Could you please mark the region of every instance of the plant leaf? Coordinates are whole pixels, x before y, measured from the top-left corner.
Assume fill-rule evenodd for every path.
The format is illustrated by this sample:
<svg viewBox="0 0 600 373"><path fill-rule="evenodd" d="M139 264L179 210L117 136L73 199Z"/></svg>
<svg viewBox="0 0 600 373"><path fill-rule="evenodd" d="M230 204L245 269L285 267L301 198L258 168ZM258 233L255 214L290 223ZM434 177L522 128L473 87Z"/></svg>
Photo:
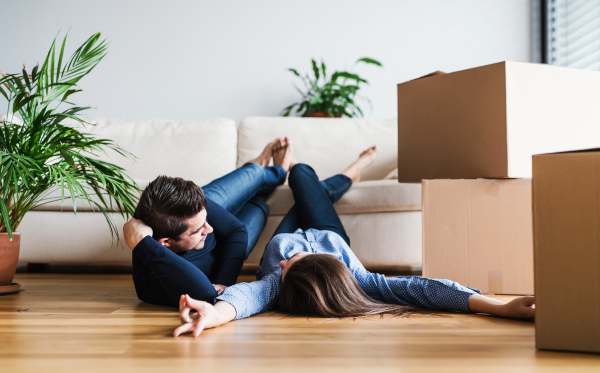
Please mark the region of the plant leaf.
<svg viewBox="0 0 600 373"><path fill-rule="evenodd" d="M356 63L363 62L369 64L377 65L378 66L383 67L383 65L378 61L371 58L365 57L357 60Z"/></svg>
<svg viewBox="0 0 600 373"><path fill-rule="evenodd" d="M40 96L36 94L34 94L19 101L17 105L16 102L13 106L13 110L14 112L18 112L21 108L31 101Z"/></svg>
<svg viewBox="0 0 600 373"><path fill-rule="evenodd" d="M83 90L79 89L69 89L71 90L67 90L67 92L66 92L61 100L63 102L65 102L68 97L72 94L77 93L75 92L80 92Z"/></svg>
<svg viewBox="0 0 600 373"><path fill-rule="evenodd" d="M0 198L0 211L3 218L4 224L6 228L9 238L12 242L13 237L12 232L10 221L10 219L7 208L3 199Z"/></svg>
<svg viewBox="0 0 600 373"><path fill-rule="evenodd" d="M317 66L316 61L313 59L311 59L312 64L312 68L315 76L315 82L318 81L320 76L318 67Z"/></svg>

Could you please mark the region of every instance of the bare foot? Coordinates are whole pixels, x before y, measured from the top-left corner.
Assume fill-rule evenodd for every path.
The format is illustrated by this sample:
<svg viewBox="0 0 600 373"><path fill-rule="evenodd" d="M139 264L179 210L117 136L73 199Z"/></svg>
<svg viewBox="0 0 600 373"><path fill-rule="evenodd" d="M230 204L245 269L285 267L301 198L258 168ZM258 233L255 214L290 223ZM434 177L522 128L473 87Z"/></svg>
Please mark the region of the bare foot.
<svg viewBox="0 0 600 373"><path fill-rule="evenodd" d="M292 157L290 160L290 169L295 165L298 163L296 159Z"/></svg>
<svg viewBox="0 0 600 373"><path fill-rule="evenodd" d="M273 158L273 165L279 165L287 172L291 167L293 158L292 155L293 150L292 146L292 142L290 138L286 136L281 142L277 142L274 147Z"/></svg>
<svg viewBox="0 0 600 373"><path fill-rule="evenodd" d="M262 166L263 167L267 167L273 155L274 150L277 145L278 141L284 138L277 138L272 142L268 143L261 154L258 157L247 162L245 163L256 163Z"/></svg>
<svg viewBox="0 0 600 373"><path fill-rule="evenodd" d="M376 145L367 149L360 154L358 159L349 166L342 174L350 178L354 184L360 181L360 175L363 170L374 162L378 151L378 149Z"/></svg>

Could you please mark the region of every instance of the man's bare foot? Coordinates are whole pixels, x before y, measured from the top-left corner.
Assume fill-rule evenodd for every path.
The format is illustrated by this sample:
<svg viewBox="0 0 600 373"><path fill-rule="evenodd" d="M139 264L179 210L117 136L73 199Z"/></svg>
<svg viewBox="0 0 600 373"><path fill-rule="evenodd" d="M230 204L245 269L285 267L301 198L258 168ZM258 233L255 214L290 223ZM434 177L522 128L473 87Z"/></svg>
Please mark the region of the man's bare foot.
<svg viewBox="0 0 600 373"><path fill-rule="evenodd" d="M245 163L256 163L262 166L263 167L267 167L273 155L274 150L280 140L283 141L283 137L275 139L273 142L268 143L261 154L258 157L247 162Z"/></svg>
<svg viewBox="0 0 600 373"><path fill-rule="evenodd" d="M360 154L358 159L349 166L342 174L350 178L354 184L360 181L360 175L363 170L374 162L378 151L378 149L376 145L367 149Z"/></svg>
<svg viewBox="0 0 600 373"><path fill-rule="evenodd" d="M280 165L287 173L290 169L292 164L293 157L292 156L293 149L292 146L292 142L290 138L286 136L282 141L277 141L274 146L273 159L273 165Z"/></svg>

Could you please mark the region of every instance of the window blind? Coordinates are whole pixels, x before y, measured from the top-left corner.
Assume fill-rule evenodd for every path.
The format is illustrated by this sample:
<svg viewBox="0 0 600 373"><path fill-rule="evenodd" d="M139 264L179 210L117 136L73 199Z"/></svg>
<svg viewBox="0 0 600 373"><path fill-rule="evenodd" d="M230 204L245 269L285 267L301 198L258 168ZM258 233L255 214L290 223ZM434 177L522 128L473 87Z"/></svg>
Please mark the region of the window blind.
<svg viewBox="0 0 600 373"><path fill-rule="evenodd" d="M552 65L600 71L600 0L547 0L547 20L546 24L547 30L547 62Z"/></svg>

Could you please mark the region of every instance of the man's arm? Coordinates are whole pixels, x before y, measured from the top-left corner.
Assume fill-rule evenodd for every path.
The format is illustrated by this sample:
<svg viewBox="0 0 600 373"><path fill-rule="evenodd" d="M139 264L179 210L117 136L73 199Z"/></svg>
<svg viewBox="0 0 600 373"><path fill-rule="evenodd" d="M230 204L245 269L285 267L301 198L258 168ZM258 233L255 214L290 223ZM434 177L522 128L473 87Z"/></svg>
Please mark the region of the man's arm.
<svg viewBox="0 0 600 373"><path fill-rule="evenodd" d="M124 237L128 245L132 249L134 254L144 266L148 268L151 273L145 271L144 281L151 281L155 287L158 282L166 294L170 305L177 306L181 294L189 294L198 299L212 302L217 295L217 292L206 275L191 263L169 250L152 238L152 229L137 219L132 219L123 226ZM147 284L136 284L136 290L147 285Z"/></svg>
<svg viewBox="0 0 600 373"><path fill-rule="evenodd" d="M207 221L214 229L213 233L216 240L217 260L211 273L211 277L214 283L219 285L230 286L236 283L239 274L246 256L246 252L248 244L248 236L246 228L238 219L218 204L217 204L208 199L206 208L207 212Z"/></svg>

